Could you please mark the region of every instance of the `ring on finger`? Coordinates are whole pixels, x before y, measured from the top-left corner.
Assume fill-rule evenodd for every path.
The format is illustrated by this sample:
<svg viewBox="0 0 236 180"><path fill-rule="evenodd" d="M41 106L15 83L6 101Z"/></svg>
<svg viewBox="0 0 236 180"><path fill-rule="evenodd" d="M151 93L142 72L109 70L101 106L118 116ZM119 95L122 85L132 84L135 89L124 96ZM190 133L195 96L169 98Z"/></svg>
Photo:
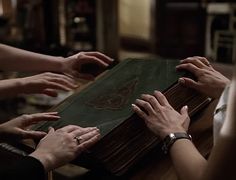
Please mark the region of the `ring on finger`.
<svg viewBox="0 0 236 180"><path fill-rule="evenodd" d="M77 143L80 144L81 144L82 139L83 138L79 136L78 138L77 136L73 138L76 139Z"/></svg>

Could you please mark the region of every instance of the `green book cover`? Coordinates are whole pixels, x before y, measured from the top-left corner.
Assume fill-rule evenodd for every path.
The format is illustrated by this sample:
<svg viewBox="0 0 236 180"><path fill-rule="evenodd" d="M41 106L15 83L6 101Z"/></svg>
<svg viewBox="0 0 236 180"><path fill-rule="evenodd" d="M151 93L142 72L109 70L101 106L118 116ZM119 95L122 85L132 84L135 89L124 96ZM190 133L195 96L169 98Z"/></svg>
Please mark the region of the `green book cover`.
<svg viewBox="0 0 236 180"><path fill-rule="evenodd" d="M127 59L119 64L102 77L80 92L71 96L64 102L55 108L54 110L59 112L61 119L55 122L47 122L39 125L35 129L47 131L48 127L51 126L57 128L70 124L78 125L83 127L94 126L98 127L100 130L103 137L126 119L132 115L131 104L143 93L153 93L153 91L157 89L163 91L171 85L184 73L175 72L175 67L179 62L175 60L151 60Z"/></svg>

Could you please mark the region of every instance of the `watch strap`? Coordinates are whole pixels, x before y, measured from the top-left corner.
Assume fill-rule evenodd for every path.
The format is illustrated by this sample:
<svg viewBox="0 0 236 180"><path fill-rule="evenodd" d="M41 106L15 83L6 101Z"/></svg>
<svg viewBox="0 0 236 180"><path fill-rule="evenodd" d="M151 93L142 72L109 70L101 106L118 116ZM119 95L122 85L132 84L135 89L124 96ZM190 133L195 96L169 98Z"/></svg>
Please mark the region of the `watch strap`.
<svg viewBox="0 0 236 180"><path fill-rule="evenodd" d="M166 154L168 153L171 146L179 139L187 139L191 141L192 141L192 139L191 135L188 134L184 132L178 132L174 133L171 133L164 138L162 148L163 152Z"/></svg>

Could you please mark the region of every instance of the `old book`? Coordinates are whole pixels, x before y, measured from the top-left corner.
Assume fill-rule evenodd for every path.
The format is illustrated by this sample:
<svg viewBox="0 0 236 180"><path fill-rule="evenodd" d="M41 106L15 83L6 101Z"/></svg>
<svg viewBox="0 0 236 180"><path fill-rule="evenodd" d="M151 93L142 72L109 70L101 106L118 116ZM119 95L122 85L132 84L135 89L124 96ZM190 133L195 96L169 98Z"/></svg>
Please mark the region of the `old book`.
<svg viewBox="0 0 236 180"><path fill-rule="evenodd" d="M33 129L47 131L49 126L57 128L70 124L78 125L83 127L94 126L99 128L102 136L101 140L88 151L77 158L74 162L80 165L90 168L103 168L112 173L118 175L122 175L142 157L160 142L158 138L153 133L148 130L143 121L134 114L131 109L131 105L141 94L146 93L152 94L156 90L162 91L166 96L173 107L178 111L183 105L188 105L190 116L194 114L205 105L208 101L207 97L196 92L178 85L177 81L179 77L183 76L186 72L176 72L175 67L180 62L175 60L151 60L129 59L120 63L100 78L81 91L72 95L60 104L51 110L59 112L61 119L55 122L46 122L38 125Z"/></svg>

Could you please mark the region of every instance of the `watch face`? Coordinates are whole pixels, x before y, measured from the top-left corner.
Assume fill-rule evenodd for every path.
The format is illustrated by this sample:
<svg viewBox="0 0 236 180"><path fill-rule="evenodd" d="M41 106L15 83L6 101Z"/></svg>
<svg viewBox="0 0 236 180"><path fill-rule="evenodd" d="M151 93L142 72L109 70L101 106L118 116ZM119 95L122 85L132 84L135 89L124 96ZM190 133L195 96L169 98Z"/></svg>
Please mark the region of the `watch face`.
<svg viewBox="0 0 236 180"><path fill-rule="evenodd" d="M174 133L170 133L169 136L171 139L174 138L175 138L175 134Z"/></svg>

